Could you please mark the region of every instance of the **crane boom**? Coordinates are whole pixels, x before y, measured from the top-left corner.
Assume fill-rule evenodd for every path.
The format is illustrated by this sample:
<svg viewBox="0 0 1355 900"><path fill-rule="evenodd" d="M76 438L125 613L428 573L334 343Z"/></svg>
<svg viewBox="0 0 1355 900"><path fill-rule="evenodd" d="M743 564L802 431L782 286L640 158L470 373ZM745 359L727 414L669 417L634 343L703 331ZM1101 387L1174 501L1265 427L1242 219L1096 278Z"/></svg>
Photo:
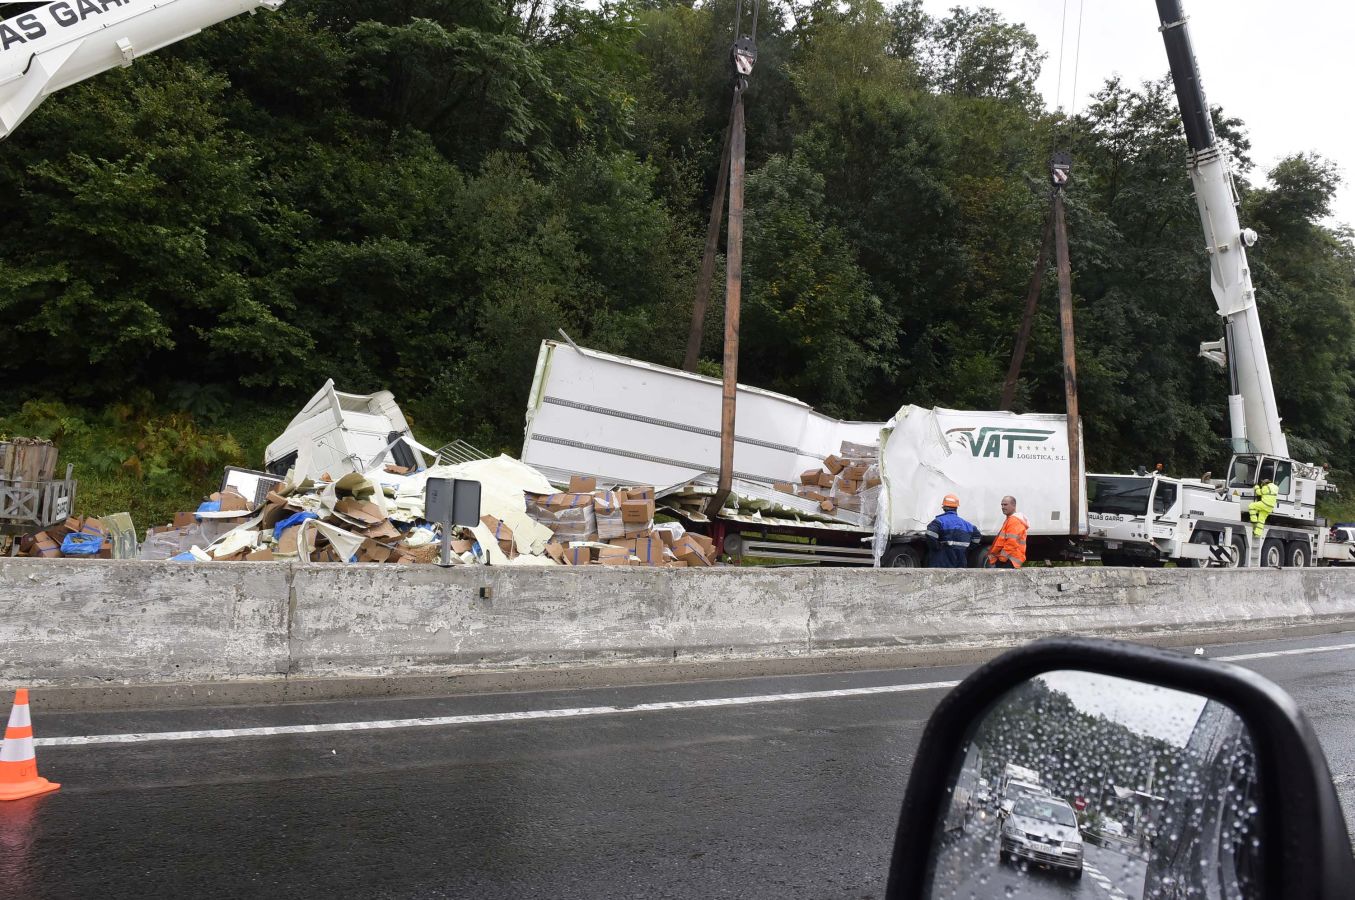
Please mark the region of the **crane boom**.
<svg viewBox="0 0 1355 900"><path fill-rule="evenodd" d="M136 57L151 53L234 16L262 8L278 10L286 0L57 0L39 4L6 4L23 10L0 19L0 141L7 137L50 94L114 67L129 66Z"/></svg>
<svg viewBox="0 0 1355 900"><path fill-rule="evenodd" d="M1212 290L1226 330L1222 341L1202 344L1201 355L1227 367L1230 383L1229 410L1234 452L1257 452L1288 458L1287 441L1282 431L1246 251L1255 240L1255 233L1241 228L1237 212L1238 200L1226 155L1217 142L1180 0L1156 0L1162 32L1190 151L1190 171L1210 261Z"/></svg>

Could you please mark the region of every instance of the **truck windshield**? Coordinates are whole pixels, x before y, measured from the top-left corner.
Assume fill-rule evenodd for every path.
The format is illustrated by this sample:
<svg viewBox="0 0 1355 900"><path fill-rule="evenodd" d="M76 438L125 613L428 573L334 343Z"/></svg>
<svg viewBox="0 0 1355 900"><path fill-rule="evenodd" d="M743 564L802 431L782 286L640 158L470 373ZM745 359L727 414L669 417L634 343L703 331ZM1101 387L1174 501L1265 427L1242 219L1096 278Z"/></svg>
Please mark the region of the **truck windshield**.
<svg viewBox="0 0 1355 900"><path fill-rule="evenodd" d="M1252 488L1257 482L1260 462L1260 457L1238 456L1233 461L1229 482L1230 487Z"/></svg>
<svg viewBox="0 0 1355 900"><path fill-rule="evenodd" d="M1122 477L1090 476L1087 480L1088 510L1095 513L1143 516L1147 512L1152 479L1126 476Z"/></svg>

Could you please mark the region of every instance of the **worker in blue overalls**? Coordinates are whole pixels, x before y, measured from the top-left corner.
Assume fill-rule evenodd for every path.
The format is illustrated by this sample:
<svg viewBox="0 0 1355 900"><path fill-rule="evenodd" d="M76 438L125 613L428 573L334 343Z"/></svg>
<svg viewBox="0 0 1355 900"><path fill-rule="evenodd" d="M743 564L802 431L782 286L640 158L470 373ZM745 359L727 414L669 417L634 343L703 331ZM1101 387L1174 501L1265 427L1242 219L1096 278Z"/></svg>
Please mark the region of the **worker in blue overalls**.
<svg viewBox="0 0 1355 900"><path fill-rule="evenodd" d="M980 543L980 533L976 527L958 515L959 500L955 494L947 494L942 501L943 512L928 525L926 536L929 549L928 566L935 568L967 568L969 551Z"/></svg>

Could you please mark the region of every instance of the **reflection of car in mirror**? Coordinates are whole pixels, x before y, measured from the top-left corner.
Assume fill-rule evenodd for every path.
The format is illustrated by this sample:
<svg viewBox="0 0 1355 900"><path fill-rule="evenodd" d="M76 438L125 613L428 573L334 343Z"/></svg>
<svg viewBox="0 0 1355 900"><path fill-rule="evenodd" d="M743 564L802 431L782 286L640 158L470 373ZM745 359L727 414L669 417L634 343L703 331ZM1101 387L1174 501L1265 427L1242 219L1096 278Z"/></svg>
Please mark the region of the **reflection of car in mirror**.
<svg viewBox="0 0 1355 900"><path fill-rule="evenodd" d="M1062 800L1052 797L1023 797L1015 802L1002 827L999 857L1001 862L1025 860L1038 865L1066 870L1075 878L1081 878L1083 870L1083 840L1073 808Z"/></svg>
<svg viewBox="0 0 1355 900"><path fill-rule="evenodd" d="M1237 667L1144 647L1084 639L1051 639L1005 655L967 678L936 708L922 741L899 823L887 898L1110 897L1119 900L1249 900L1347 897L1355 878L1355 861L1331 779L1311 729L1290 699L1260 676ZM944 827L973 809L983 780L991 784L1003 816L969 818L962 829ZM1066 874L1079 883L1060 885L1054 874Z"/></svg>

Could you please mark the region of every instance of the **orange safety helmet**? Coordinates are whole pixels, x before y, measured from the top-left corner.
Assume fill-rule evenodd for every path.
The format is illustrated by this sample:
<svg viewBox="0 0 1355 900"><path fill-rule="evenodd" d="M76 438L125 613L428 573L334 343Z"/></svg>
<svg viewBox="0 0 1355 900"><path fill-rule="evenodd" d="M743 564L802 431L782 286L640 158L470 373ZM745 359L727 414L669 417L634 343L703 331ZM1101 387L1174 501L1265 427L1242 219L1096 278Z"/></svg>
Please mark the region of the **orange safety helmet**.
<svg viewBox="0 0 1355 900"><path fill-rule="evenodd" d="M958 509L960 504L957 496L953 494L948 494L943 498L942 505L943 509Z"/></svg>

